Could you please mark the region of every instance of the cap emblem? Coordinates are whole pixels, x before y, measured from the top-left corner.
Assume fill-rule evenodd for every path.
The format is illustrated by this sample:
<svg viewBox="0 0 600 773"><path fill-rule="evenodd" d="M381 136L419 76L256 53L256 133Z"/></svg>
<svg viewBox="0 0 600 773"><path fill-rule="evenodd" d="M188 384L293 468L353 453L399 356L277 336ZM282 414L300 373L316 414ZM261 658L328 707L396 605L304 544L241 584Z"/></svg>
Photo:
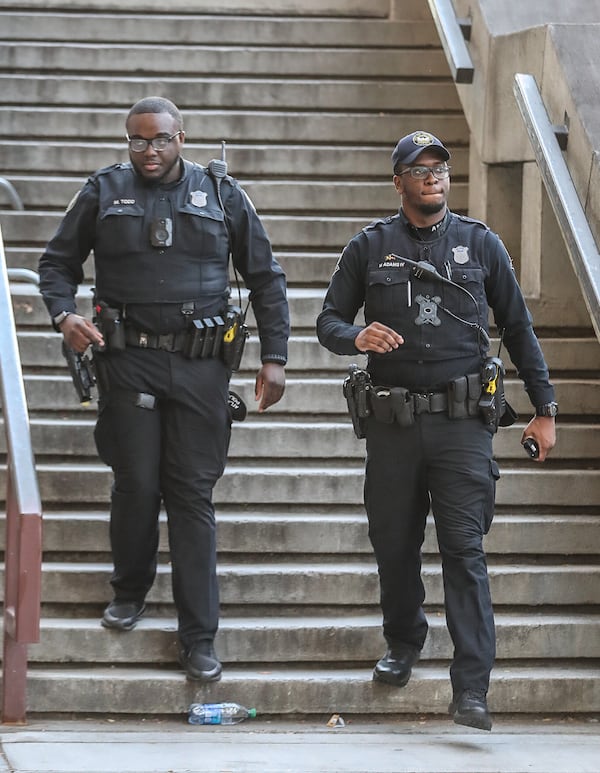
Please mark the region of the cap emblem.
<svg viewBox="0 0 600 773"><path fill-rule="evenodd" d="M434 144L435 140L433 136L426 132L417 132L412 136L412 140L414 144L420 147L424 147L429 145Z"/></svg>

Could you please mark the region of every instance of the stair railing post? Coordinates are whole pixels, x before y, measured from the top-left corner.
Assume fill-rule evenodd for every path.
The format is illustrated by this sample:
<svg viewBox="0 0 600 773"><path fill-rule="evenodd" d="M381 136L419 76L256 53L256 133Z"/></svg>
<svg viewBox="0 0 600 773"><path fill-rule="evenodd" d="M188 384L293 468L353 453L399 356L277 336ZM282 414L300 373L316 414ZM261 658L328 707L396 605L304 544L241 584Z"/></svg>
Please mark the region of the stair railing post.
<svg viewBox="0 0 600 773"><path fill-rule="evenodd" d="M2 696L2 723L23 724L26 719L27 644L39 641L41 590L41 535L42 515L19 353L1 230L0 231L0 386L7 452L6 479L6 529Z"/></svg>

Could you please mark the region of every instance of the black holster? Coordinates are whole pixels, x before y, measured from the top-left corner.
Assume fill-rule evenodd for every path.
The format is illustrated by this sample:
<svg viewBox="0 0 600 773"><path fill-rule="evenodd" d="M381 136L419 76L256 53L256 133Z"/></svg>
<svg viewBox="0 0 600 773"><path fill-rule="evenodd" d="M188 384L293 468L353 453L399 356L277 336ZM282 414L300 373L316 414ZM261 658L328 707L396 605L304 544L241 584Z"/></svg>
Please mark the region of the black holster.
<svg viewBox="0 0 600 773"><path fill-rule="evenodd" d="M483 419L486 424L491 425L496 432L499 426L510 426L517 420L518 416L510 404L506 401L504 385L505 368L500 358L496 357L490 357L485 360L482 367L481 381L482 385L478 406Z"/></svg>
<svg viewBox="0 0 600 773"><path fill-rule="evenodd" d="M355 434L358 439L365 438L365 424L366 420L371 413L369 403L369 393L372 387L369 372L359 369L356 364L349 365L349 374L343 382L343 394L346 399L348 408L352 421Z"/></svg>
<svg viewBox="0 0 600 773"><path fill-rule="evenodd" d="M126 347L125 332L121 310L118 308L110 306L105 301L95 301L94 306L95 312L94 321L99 331L103 336L106 348L112 351L123 351Z"/></svg>

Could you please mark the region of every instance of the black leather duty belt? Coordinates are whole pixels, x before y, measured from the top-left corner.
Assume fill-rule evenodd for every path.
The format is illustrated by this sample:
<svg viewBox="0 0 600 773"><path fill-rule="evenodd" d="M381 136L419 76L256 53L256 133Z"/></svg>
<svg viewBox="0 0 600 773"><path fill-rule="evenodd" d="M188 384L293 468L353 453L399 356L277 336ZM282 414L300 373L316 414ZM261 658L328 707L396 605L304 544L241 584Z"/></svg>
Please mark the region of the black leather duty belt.
<svg viewBox="0 0 600 773"><path fill-rule="evenodd" d="M132 327L126 325L125 330L125 343L131 346L150 349L161 349L170 352L176 352L181 351L185 348L189 335L187 330L161 335L156 335L138 331Z"/></svg>
<svg viewBox="0 0 600 773"><path fill-rule="evenodd" d="M446 392L430 392L426 393L409 393L412 401L414 413L418 415L424 413L435 413L447 411L448 407L448 397Z"/></svg>

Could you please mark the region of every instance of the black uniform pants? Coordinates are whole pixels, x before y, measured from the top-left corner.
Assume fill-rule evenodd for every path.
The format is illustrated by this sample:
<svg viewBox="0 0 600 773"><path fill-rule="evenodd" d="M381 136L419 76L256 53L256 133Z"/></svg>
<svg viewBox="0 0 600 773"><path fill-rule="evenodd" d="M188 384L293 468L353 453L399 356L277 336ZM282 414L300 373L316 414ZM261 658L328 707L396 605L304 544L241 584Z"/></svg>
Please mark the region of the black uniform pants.
<svg viewBox="0 0 600 773"><path fill-rule="evenodd" d="M116 599L143 601L155 580L159 534L158 520L162 501L167 512L173 595L178 615L179 638L186 647L200 639L213 639L218 626L219 604L216 564L215 517L212 499L213 487L223 473L229 444L231 420L227 403L228 373L219 359L188 360L179 353L131 348L99 357L100 366L108 388L101 396L95 438L100 458L113 469L114 478L111 497L110 537L114 566L111 582ZM155 407L142 407L137 404L139 393L156 397Z"/></svg>
<svg viewBox="0 0 600 773"><path fill-rule="evenodd" d="M441 558L447 625L455 648L450 672L453 689L459 691L466 688L487 689L495 655L495 631L486 560L481 540L491 525L498 468L492 457L492 432L478 417L452 420L444 413L416 415L414 425L407 428L367 420L367 455L365 485L365 502L369 523L369 533L379 570L384 635L389 645L402 642L422 649L428 628L423 608L425 590L421 575L421 552L427 515L432 508Z"/></svg>

